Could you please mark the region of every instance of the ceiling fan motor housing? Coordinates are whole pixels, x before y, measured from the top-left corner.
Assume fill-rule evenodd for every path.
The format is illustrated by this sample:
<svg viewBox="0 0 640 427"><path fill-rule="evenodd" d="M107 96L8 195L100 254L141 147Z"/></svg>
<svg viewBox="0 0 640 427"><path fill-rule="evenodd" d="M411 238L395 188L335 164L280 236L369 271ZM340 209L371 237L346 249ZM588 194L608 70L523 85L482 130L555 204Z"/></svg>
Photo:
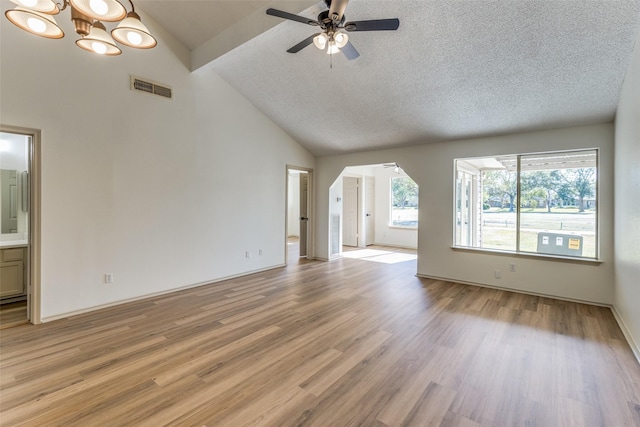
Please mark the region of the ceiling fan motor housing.
<svg viewBox="0 0 640 427"><path fill-rule="evenodd" d="M332 54L342 51L349 61L359 57L359 53L351 43L346 32L357 31L380 31L397 30L399 26L398 18L355 21L346 22L345 9L349 0L324 0L328 8L318 14L317 20L311 19L273 8L267 8L266 13L273 16L321 28L323 32L313 34L287 50L290 53L296 53L313 43L320 50L327 48L327 53Z"/></svg>
<svg viewBox="0 0 640 427"><path fill-rule="evenodd" d="M343 25L345 21L345 15L343 15L339 22L335 22L329 15L329 10L324 10L319 14L317 19L323 29L328 29L331 27L335 27Z"/></svg>

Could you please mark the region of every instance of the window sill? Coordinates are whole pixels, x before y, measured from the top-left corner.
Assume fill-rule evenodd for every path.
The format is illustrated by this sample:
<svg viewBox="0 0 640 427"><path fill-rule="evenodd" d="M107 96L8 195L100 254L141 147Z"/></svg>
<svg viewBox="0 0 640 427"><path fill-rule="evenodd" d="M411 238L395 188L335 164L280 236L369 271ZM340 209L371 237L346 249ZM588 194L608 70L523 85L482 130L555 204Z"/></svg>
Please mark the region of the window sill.
<svg viewBox="0 0 640 427"><path fill-rule="evenodd" d="M388 228L391 229L408 230L418 230L418 227L411 227L393 226L389 225Z"/></svg>
<svg viewBox="0 0 640 427"><path fill-rule="evenodd" d="M587 258L581 258L557 255L522 252L482 248L465 247L457 246L451 246L451 249L455 251L470 252L482 253L494 255L509 256L522 258L539 259L550 261L566 262L582 264L586 264L599 265L603 263L603 261L599 259Z"/></svg>

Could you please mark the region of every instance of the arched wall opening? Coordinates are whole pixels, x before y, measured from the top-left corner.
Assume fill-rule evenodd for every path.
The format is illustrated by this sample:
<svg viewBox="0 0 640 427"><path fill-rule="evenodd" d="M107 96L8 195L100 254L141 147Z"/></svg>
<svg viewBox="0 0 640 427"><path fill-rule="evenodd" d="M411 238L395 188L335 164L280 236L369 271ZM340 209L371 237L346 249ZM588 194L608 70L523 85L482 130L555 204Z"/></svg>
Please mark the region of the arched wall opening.
<svg viewBox="0 0 640 427"><path fill-rule="evenodd" d="M418 244L418 190L418 186L396 161L378 164L353 166L345 167L329 188L329 259L342 257L344 248L364 248L373 245L417 250Z"/></svg>

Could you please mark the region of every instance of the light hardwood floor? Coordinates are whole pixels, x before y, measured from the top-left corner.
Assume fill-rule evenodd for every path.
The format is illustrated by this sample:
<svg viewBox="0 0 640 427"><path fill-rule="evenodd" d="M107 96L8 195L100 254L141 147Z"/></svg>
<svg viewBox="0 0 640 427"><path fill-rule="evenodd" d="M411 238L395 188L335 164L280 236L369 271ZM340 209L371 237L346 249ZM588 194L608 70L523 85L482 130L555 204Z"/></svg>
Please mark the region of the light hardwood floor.
<svg viewBox="0 0 640 427"><path fill-rule="evenodd" d="M28 323L27 310L27 301L20 301L7 304L0 305L0 329L4 329L27 323Z"/></svg>
<svg viewBox="0 0 640 427"><path fill-rule="evenodd" d="M415 277L416 261L376 256L332 262L292 261L289 267L136 302L38 326L26 325L2 331L0 352L1 422L2 426L204 426L439 426L640 426L640 369L609 309L568 302Z"/></svg>

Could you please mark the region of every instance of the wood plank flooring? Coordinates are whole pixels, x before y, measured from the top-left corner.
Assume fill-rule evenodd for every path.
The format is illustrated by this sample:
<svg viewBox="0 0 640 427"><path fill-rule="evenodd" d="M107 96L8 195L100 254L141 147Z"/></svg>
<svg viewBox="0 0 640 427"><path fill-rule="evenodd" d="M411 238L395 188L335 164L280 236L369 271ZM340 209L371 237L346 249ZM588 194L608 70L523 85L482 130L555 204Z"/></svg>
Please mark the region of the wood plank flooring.
<svg viewBox="0 0 640 427"><path fill-rule="evenodd" d="M4 329L27 323L28 323L27 312L27 301L21 301L19 302L14 302L6 304L0 305L0 329Z"/></svg>
<svg viewBox="0 0 640 427"><path fill-rule="evenodd" d="M5 426L415 426L640 426L640 369L609 309L605 308L415 277L416 261L376 262L365 257L328 262L303 261L288 267L128 304L38 326L24 325L2 331L0 354L0 425Z"/></svg>

